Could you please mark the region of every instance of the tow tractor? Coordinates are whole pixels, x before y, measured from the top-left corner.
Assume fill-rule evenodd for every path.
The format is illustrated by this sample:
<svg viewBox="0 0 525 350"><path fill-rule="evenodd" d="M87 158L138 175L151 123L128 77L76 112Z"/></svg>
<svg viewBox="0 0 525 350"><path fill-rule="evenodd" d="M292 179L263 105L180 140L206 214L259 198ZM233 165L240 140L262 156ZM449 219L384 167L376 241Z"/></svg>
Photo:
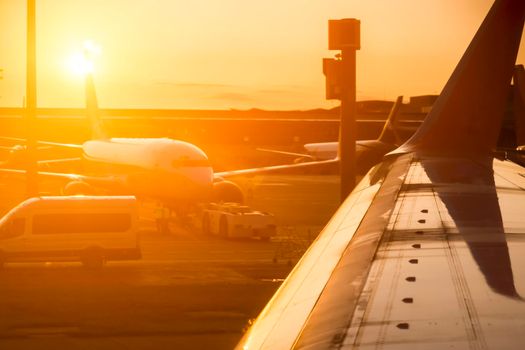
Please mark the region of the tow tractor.
<svg viewBox="0 0 525 350"><path fill-rule="evenodd" d="M268 240L276 234L276 227L274 215L268 213L254 210L247 206L236 203L212 203L207 206L203 213L202 220L202 230L204 234L217 235L226 238L253 238L257 237L263 240Z"/></svg>

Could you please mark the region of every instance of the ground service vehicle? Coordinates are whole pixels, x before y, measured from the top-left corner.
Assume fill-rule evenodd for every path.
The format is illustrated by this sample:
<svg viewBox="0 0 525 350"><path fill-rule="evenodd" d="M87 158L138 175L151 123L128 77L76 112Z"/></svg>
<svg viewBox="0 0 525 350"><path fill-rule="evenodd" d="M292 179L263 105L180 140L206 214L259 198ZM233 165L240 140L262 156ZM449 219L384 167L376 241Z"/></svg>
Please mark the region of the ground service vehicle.
<svg viewBox="0 0 525 350"><path fill-rule="evenodd" d="M140 259L141 255L138 237L138 209L135 197L131 196L60 196L58 197L39 197L27 199L7 213L0 221L0 266L7 262L60 261L80 261L88 267L101 267L107 260L117 260Z"/></svg>
<svg viewBox="0 0 525 350"><path fill-rule="evenodd" d="M274 216L268 213L253 210L247 206L242 205L235 203L224 203L218 204L212 203L204 210L202 222L202 229L205 234L213 234L228 238L246 238L259 237L260 239L267 240L276 234L276 228Z"/></svg>

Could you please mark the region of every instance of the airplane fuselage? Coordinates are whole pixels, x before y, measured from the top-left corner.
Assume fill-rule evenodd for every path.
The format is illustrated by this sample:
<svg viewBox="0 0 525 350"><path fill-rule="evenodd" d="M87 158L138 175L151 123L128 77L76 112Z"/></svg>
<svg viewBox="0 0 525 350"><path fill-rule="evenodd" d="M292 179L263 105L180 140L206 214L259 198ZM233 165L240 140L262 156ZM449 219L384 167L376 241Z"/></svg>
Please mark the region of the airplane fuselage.
<svg viewBox="0 0 525 350"><path fill-rule="evenodd" d="M308 154L312 156L318 160L324 160L333 159L337 157L338 153L339 142L331 142L309 143L303 145Z"/></svg>
<svg viewBox="0 0 525 350"><path fill-rule="evenodd" d="M84 159L95 162L112 165L126 169L123 180L125 189L136 195L165 199L174 202L181 202L206 200L210 197L213 183L213 170L205 153L194 145L186 142L166 138L144 139L131 138L127 139L121 138L114 138L106 140L94 140L88 141L83 144Z"/></svg>
<svg viewBox="0 0 525 350"><path fill-rule="evenodd" d="M358 140L356 143L356 160L355 160L357 168L359 174L364 175L374 165L380 162L384 155L396 148L396 146L392 144L383 142L379 140ZM320 143L313 143L305 144L304 147L308 153L317 160L324 160L336 158L338 154L339 142L324 142Z"/></svg>

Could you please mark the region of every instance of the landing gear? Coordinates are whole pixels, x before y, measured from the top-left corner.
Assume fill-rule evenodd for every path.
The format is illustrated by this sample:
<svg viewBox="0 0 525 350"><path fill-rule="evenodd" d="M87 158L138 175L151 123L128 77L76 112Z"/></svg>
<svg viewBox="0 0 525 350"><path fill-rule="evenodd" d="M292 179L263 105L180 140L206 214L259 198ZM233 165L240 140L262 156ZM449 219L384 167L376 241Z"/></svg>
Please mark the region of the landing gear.
<svg viewBox="0 0 525 350"><path fill-rule="evenodd" d="M203 234L208 235L212 234L211 233L210 226L210 220L209 215L205 213L204 215L203 213L202 226L202 230Z"/></svg>
<svg viewBox="0 0 525 350"><path fill-rule="evenodd" d="M222 216L220 220L219 229L219 236L223 237L224 238L229 238L228 223L228 221L226 217L224 216Z"/></svg>
<svg viewBox="0 0 525 350"><path fill-rule="evenodd" d="M169 209L163 206L158 206L155 211L155 215L157 230L160 233L166 235L170 233L169 223L171 214Z"/></svg>

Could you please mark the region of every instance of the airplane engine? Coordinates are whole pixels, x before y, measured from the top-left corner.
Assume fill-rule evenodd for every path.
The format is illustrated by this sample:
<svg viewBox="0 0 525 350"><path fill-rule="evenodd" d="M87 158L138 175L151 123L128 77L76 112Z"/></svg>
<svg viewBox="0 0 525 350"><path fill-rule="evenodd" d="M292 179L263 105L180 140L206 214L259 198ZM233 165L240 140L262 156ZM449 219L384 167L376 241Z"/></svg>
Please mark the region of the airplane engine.
<svg viewBox="0 0 525 350"><path fill-rule="evenodd" d="M216 182L213 184L212 197L213 201L218 203L221 202L225 202L244 203L244 195L241 189L238 185L230 181L224 180L222 181Z"/></svg>
<svg viewBox="0 0 525 350"><path fill-rule="evenodd" d="M81 181L71 181L65 185L62 191L63 195L94 195L96 191L95 190L92 186L85 182Z"/></svg>

